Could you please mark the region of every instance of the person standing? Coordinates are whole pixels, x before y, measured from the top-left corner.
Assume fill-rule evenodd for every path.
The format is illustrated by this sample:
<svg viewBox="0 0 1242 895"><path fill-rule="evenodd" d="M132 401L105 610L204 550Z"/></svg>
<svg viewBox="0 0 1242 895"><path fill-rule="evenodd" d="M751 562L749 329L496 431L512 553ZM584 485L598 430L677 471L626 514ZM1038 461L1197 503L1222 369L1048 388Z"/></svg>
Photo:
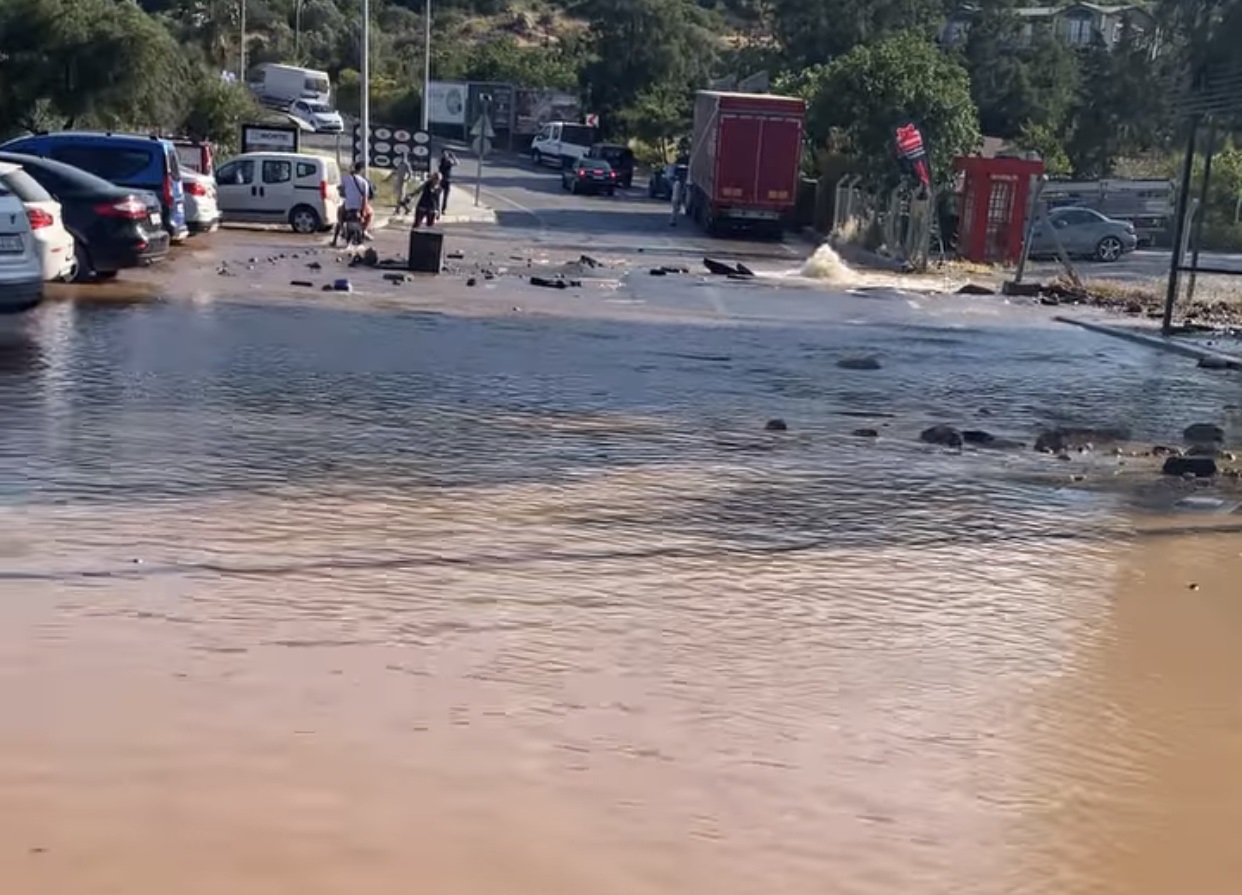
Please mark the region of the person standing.
<svg viewBox="0 0 1242 895"><path fill-rule="evenodd" d="M438 171L441 183L440 188L441 200L440 213L446 213L448 204L453 172L458 160L450 150L446 149L442 152Z"/></svg>
<svg viewBox="0 0 1242 895"><path fill-rule="evenodd" d="M675 175L671 186L671 201L670 226L676 226L678 219L684 200L685 185L682 177Z"/></svg>
<svg viewBox="0 0 1242 895"><path fill-rule="evenodd" d="M399 212L405 210L408 214L408 198L407 191L413 172L408 153L402 152L399 157L395 170L396 188L396 204L395 211Z"/></svg>
<svg viewBox="0 0 1242 895"><path fill-rule="evenodd" d="M361 161L354 165L352 172L342 179L341 188L343 200L340 217L332 243L335 246L343 229L342 225L346 216L352 213L357 215L366 238L370 238L370 227L372 214L370 202L374 189L365 175L365 167Z"/></svg>
<svg viewBox="0 0 1242 895"><path fill-rule="evenodd" d="M427 227L434 226L440 206L442 183L440 172L432 172L421 189L415 210L414 227L419 228L425 220Z"/></svg>

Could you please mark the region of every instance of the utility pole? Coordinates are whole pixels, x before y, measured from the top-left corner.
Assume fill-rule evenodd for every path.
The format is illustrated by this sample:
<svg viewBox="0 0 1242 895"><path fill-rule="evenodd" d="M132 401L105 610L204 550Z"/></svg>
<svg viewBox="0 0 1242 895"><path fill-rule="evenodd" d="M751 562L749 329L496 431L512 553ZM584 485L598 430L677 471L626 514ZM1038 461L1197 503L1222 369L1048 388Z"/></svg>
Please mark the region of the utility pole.
<svg viewBox="0 0 1242 895"><path fill-rule="evenodd" d="M240 0L240 29L238 82L243 85L247 84L246 77L246 0Z"/></svg>
<svg viewBox="0 0 1242 895"><path fill-rule="evenodd" d="M301 65L300 42L302 5L302 0L297 0L295 10L295 62Z"/></svg>
<svg viewBox="0 0 1242 895"><path fill-rule="evenodd" d="M424 74L423 93L421 105L421 129L425 132L429 132L429 92L431 65L431 0L425 0L424 45Z"/></svg>
<svg viewBox="0 0 1242 895"><path fill-rule="evenodd" d="M369 53L369 32L370 28L369 17L369 0L362 0L362 45L361 98L360 159L365 167L369 167L370 155L370 139L369 78L370 74Z"/></svg>

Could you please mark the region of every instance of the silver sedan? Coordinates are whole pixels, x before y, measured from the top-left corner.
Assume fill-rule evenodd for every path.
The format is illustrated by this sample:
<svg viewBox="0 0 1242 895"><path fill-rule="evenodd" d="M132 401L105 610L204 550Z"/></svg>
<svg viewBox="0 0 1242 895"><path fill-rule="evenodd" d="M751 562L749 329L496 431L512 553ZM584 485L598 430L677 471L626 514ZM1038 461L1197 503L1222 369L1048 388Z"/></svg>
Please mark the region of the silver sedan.
<svg viewBox="0 0 1242 895"><path fill-rule="evenodd" d="M1133 224L1109 218L1092 209L1071 207L1054 209L1034 225L1030 253L1032 257L1055 257L1058 240L1067 255L1092 258L1105 262L1114 262L1137 248L1138 240Z"/></svg>

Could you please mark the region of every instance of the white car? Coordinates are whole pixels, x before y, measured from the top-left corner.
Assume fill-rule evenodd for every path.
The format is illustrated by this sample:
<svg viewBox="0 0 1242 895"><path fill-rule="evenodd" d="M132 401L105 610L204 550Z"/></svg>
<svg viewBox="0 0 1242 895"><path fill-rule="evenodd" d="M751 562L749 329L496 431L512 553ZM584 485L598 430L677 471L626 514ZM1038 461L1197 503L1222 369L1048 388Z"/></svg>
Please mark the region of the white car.
<svg viewBox="0 0 1242 895"><path fill-rule="evenodd" d="M335 225L341 201L339 194L340 172L335 159L311 154L275 152L251 152L235 157L219 167L216 174L219 207L225 223L247 223L288 224L297 233L314 233L330 229Z"/></svg>
<svg viewBox="0 0 1242 895"><path fill-rule="evenodd" d="M27 214L21 199L0 182L0 314L16 314L32 309L42 301L44 293L44 277Z"/></svg>
<svg viewBox="0 0 1242 895"><path fill-rule="evenodd" d="M217 200L217 185L214 177L183 168L181 170L181 177L185 198L185 214L187 226L191 234L214 232L220 226L221 215Z"/></svg>
<svg viewBox="0 0 1242 895"><path fill-rule="evenodd" d="M344 125L343 120L339 113L326 104L312 100L299 99L293 102L288 109L288 114L299 121L307 125L317 133L340 133L344 131Z"/></svg>
<svg viewBox="0 0 1242 895"><path fill-rule="evenodd" d="M64 226L61 204L17 164L0 163L0 184L22 203L28 220L35 250L42 270L42 279L68 281L73 280L77 267L74 238Z"/></svg>

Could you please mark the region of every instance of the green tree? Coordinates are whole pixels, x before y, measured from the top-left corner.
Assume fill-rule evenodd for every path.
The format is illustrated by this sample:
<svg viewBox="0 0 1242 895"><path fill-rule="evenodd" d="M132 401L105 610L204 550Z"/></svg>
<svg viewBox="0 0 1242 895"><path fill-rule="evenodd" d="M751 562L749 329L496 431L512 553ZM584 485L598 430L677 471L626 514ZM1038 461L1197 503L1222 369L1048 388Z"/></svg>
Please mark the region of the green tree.
<svg viewBox="0 0 1242 895"><path fill-rule="evenodd" d="M592 111L600 113L605 129L615 129L623 111L633 107L644 92L653 89L690 93L706 84L716 58L718 41L709 14L687 0L592 0L588 10L590 21L588 40L591 57L582 70L582 85Z"/></svg>
<svg viewBox="0 0 1242 895"><path fill-rule="evenodd" d="M218 78L205 74L196 81L190 97L190 105L181 129L192 138L209 140L221 147L226 154L239 148L241 124L259 120L262 112L249 90L243 85L226 83Z"/></svg>
<svg viewBox="0 0 1242 895"><path fill-rule="evenodd" d="M791 69L829 62L859 46L872 43L901 31L916 31L930 41L943 21L946 8L945 0L770 0L770 26L784 49L786 59Z"/></svg>
<svg viewBox="0 0 1242 895"><path fill-rule="evenodd" d="M905 32L850 51L823 70L809 108L809 132L818 145L844 150L877 188L891 187L899 181L901 171L894 149L894 129L910 120L921 127L929 152L933 177L942 182L951 178L953 158L977 149L980 138L977 109L971 96L969 78L961 64L917 33Z"/></svg>
<svg viewBox="0 0 1242 895"><path fill-rule="evenodd" d="M0 57L3 61L3 77L0 81L0 112L11 126L34 128L53 123L63 126L170 126L181 118L187 67L181 49L165 29L130 0L8 0L0 6Z"/></svg>

